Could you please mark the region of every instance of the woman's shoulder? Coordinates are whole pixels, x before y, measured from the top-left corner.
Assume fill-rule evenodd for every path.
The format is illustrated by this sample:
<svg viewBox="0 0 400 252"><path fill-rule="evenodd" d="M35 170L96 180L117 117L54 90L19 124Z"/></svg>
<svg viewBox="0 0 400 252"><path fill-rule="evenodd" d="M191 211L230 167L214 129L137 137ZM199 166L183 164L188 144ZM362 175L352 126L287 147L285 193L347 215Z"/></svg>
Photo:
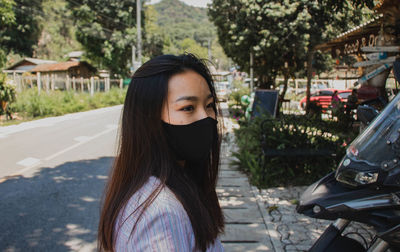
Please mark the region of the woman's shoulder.
<svg viewBox="0 0 400 252"><path fill-rule="evenodd" d="M184 229L191 229L190 220L181 202L176 198L175 194L157 178L152 176L148 180L136 193L132 195L125 206L121 211L117 225L119 223L127 229L132 229L136 222L138 222L138 224L161 219L175 218L179 219L183 226L188 226ZM146 202L154 193L154 199L153 197L145 207ZM161 187L161 190L156 190Z"/></svg>
<svg viewBox="0 0 400 252"><path fill-rule="evenodd" d="M161 185L161 181L155 177L150 177L148 181L143 185L141 189L132 195L126 206L122 211L120 216L116 224L117 231L116 244L116 250L123 251L195 251L195 239L190 220L183 206L170 189L166 185L162 188L151 203L139 218L139 216L143 209L141 208L144 201ZM221 243L218 239L206 251L224 251ZM133 227L136 225L135 231L132 233Z"/></svg>
<svg viewBox="0 0 400 252"><path fill-rule="evenodd" d="M158 192L153 200L141 214L144 201L162 184L156 177L151 177L143 187L131 197L121 214L116 224L117 232L116 243L116 247L122 250L133 251L171 251L171 248L179 248L183 251L191 251L194 245L194 236L190 220L185 210L172 191L165 186ZM133 226L135 231L132 234Z"/></svg>
<svg viewBox="0 0 400 252"><path fill-rule="evenodd" d="M185 211L182 205L175 195L167 186L163 185L159 179L153 176L151 176L145 184L133 195L131 197L127 204L126 209L129 212L138 208L145 201L155 192L155 196L151 203L146 210L147 213L153 210L157 210L157 212L162 211L174 211L178 212ZM161 190L156 190L161 187Z"/></svg>

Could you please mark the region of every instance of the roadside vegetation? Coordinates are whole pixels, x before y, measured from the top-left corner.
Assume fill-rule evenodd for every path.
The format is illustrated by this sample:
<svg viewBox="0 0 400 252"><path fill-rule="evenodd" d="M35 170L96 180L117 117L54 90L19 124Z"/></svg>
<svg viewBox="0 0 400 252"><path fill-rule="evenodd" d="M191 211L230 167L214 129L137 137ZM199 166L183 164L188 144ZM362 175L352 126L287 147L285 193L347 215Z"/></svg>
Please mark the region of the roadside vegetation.
<svg viewBox="0 0 400 252"><path fill-rule="evenodd" d="M233 155L236 159L234 164L249 176L251 183L261 188L281 186L288 186L307 185L335 170L345 152L346 146L358 135L358 127L343 112L343 116L328 115L322 116L322 108L312 102L310 106L310 113L306 114L291 109L290 112L281 108L277 118L273 118L266 112L254 118L248 110L251 98L249 88L240 81L235 81L232 85L232 91L229 96L228 104L231 117L241 126L234 131L237 148ZM304 97L303 93L298 97Z"/></svg>
<svg viewBox="0 0 400 252"><path fill-rule="evenodd" d="M14 119L6 121L5 117L0 121L0 125L7 125L36 119L45 117L65 115L64 114L90 110L110 106L121 104L123 103L126 93L126 89L113 88L108 92L100 92L96 93L92 96L88 93L75 93L71 91L56 91L42 92L39 96L37 90L30 89L17 94L15 102L9 105L9 109Z"/></svg>
<svg viewBox="0 0 400 252"><path fill-rule="evenodd" d="M240 128L235 130L236 143L238 147L237 153L233 153L237 160L235 164L243 171L248 174L252 183L262 188L281 186L307 185L322 177L335 169L345 153L345 147L357 136L357 131L350 128L335 121L322 120L315 117L311 117L304 115L281 115L280 118L273 118L266 114L249 120L243 119L239 120Z"/></svg>

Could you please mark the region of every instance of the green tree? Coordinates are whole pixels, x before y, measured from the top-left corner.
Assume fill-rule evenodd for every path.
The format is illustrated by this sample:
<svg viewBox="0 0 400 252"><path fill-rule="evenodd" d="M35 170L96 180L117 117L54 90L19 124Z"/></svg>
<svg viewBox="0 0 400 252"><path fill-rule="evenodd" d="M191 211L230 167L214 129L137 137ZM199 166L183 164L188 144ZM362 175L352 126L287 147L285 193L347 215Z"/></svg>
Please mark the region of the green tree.
<svg viewBox="0 0 400 252"><path fill-rule="evenodd" d="M163 48L163 53L170 54L178 54L187 51L193 51L203 57L208 59L208 52L209 40L211 43L212 60L214 64L219 65L221 68L228 69L229 65L229 61L220 46L217 38L216 29L212 22L209 21L206 8L202 8L190 6L178 0L163 0L153 6L157 13L157 23L162 31L164 43Z"/></svg>
<svg viewBox="0 0 400 252"><path fill-rule="evenodd" d="M200 45L194 40L190 38L185 38L180 44L180 49L181 47L180 53L188 52L196 55L201 58L207 58L208 52L207 53L207 48L205 48Z"/></svg>
<svg viewBox="0 0 400 252"><path fill-rule="evenodd" d="M62 60L68 52L75 50L80 50L82 46L77 40L75 35L76 29L74 26L74 22L71 11L68 7L66 0L43 0L42 14L39 20L39 24L41 28L41 34L38 42L34 47L34 55L39 58L57 60Z"/></svg>
<svg viewBox="0 0 400 252"><path fill-rule="evenodd" d="M155 56L162 55L164 47L164 37L163 33L161 29L157 24L158 14L153 5L147 5L145 8L145 17L146 15L145 23L145 27L146 33L143 47L145 56L151 58Z"/></svg>
<svg viewBox="0 0 400 252"><path fill-rule="evenodd" d="M32 0L0 0L0 67L4 67L6 53L13 52L29 56L32 56L33 51L33 47L38 41L40 34L40 28L38 24L38 17L42 14L41 7L42 0L30 1Z"/></svg>
<svg viewBox="0 0 400 252"><path fill-rule="evenodd" d="M176 45L181 41L187 38L194 39L198 43L204 46L210 36L210 32L216 29L208 19L206 9L186 5L186 4L178 0L164 0L154 5L155 10L160 14L157 20L158 24ZM214 36L215 38L215 31Z"/></svg>
<svg viewBox="0 0 400 252"><path fill-rule="evenodd" d="M364 20L364 16L371 13L366 13L362 7L366 5L370 7L374 4L372 0L363 1L355 0L349 1L316 0L312 1L304 1L303 11L307 11L308 15L299 16L299 31L308 35L306 42L307 76L307 112L309 107L311 81L313 69L317 65L313 65L315 52L316 54L315 47L319 44L329 40L341 33L360 24Z"/></svg>
<svg viewBox="0 0 400 252"><path fill-rule="evenodd" d="M92 62L97 63L99 67L110 69L113 74L129 75L129 64L131 57L131 47L136 44L136 2L131 0L83 0L79 2L72 0L68 0L73 10L73 15L76 21L77 29L76 35L78 40L86 50L87 56ZM144 23L144 11L142 11L142 26ZM143 31L141 36L145 37L145 32Z"/></svg>
<svg viewBox="0 0 400 252"><path fill-rule="evenodd" d="M220 42L226 54L245 71L249 69L250 51L254 56L254 72L259 81L258 86L269 89L275 85L275 78L279 75L283 75L286 80L297 73L304 73L304 62L308 60L308 66L312 66L312 58L315 46L320 43L359 23L362 15L360 9L355 8L346 1L316 0L311 1L305 0L294 1L284 0L267 1L255 0L234 0L230 1L214 0L209 8L209 16L216 26Z"/></svg>
<svg viewBox="0 0 400 252"><path fill-rule="evenodd" d="M177 45L172 41L171 37L167 34L164 35L163 52L165 54L175 54L173 55L179 54L179 50L180 51Z"/></svg>
<svg viewBox="0 0 400 252"><path fill-rule="evenodd" d="M0 0L0 21L1 19L0 28L0 70L4 66L6 59L6 50L7 50L3 44L4 37L3 39L2 36L7 28L15 23L15 15L13 11L13 7L15 4L13 0Z"/></svg>
<svg viewBox="0 0 400 252"><path fill-rule="evenodd" d="M15 22L15 16L12 8L15 4L16 3L12 0L1 0L0 3L0 18L3 25L7 25L12 24Z"/></svg>

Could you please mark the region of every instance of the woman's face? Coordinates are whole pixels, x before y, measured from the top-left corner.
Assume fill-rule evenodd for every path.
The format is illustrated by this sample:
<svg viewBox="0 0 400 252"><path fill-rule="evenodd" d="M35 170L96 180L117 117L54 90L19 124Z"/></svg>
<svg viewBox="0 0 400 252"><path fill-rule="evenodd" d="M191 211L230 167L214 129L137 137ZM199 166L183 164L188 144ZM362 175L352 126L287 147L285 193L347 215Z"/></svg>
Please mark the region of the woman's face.
<svg viewBox="0 0 400 252"><path fill-rule="evenodd" d="M166 102L163 107L162 112L162 120L167 123L175 125L182 125L189 124L208 117L216 118L215 112L213 108L215 102L212 96L211 92L205 79L196 72L190 70L172 76L168 83L168 93Z"/></svg>

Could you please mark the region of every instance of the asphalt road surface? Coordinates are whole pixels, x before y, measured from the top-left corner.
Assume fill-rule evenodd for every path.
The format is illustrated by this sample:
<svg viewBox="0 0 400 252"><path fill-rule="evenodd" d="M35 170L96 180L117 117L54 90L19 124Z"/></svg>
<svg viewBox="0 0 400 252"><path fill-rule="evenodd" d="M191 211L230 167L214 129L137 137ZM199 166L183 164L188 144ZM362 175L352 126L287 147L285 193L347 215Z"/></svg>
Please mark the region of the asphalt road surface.
<svg viewBox="0 0 400 252"><path fill-rule="evenodd" d="M96 237L101 198L106 180L115 154L118 129L122 105L107 108L39 120L6 127L0 127L0 251L96 251L97 241Z"/></svg>

